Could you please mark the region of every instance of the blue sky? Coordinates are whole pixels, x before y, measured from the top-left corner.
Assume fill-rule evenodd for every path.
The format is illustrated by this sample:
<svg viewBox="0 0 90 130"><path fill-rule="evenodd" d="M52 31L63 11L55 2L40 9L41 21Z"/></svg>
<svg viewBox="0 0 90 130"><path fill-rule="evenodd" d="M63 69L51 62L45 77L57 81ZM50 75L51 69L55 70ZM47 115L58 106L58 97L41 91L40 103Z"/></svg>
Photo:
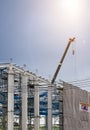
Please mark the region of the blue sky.
<svg viewBox="0 0 90 130"><path fill-rule="evenodd" d="M65 2L65 0L4 0L0 0L0 53L0 62L9 62L11 57L13 59L13 63L15 63L18 65L23 66L23 64L26 64L28 69L34 73L37 69L38 71L38 75L40 75L46 78L51 79L55 71L59 61L63 53L68 42L69 37L76 37L76 41L70 47L59 74L57 79L61 79L65 81L71 81L79 79L84 79L88 77L90 77L90 53L89 55L90 47L90 16L89 9L90 1L88 0L75 0L78 2L73 5L76 7L70 7L70 4L63 6L63 1ZM75 49L75 54L73 57L72 53L72 49Z"/></svg>

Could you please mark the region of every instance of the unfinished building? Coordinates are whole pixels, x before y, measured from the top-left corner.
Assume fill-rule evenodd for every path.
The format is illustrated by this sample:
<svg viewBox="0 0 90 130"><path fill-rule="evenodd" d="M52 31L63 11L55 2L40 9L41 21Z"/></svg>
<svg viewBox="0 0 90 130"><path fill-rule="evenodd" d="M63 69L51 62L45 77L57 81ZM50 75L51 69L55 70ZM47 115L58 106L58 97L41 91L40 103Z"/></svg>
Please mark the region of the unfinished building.
<svg viewBox="0 0 90 130"><path fill-rule="evenodd" d="M5 64L0 64L0 130L42 130L40 129L51 130L53 129L58 130L89 130L90 128L90 96L89 92L88 92L70 84L68 84L64 82L56 83L52 86L51 82L43 78L38 76L35 74L25 70L25 69L15 65L14 64L4 63Z"/></svg>

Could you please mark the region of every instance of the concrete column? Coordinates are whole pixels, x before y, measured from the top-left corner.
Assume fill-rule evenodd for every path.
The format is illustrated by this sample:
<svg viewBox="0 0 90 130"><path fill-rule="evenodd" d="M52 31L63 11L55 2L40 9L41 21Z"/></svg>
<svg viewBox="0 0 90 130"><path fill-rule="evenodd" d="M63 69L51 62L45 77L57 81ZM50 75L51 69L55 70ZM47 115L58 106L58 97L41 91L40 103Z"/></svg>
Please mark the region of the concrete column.
<svg viewBox="0 0 90 130"><path fill-rule="evenodd" d="M8 130L13 130L13 126L14 114L14 73L12 69L12 66L9 67L8 76Z"/></svg>
<svg viewBox="0 0 90 130"><path fill-rule="evenodd" d="M39 117L40 119L39 114L39 87L37 86L35 86L35 90L34 99L34 114L35 118L34 127L35 129L33 130L39 130L39 123L40 125Z"/></svg>
<svg viewBox="0 0 90 130"><path fill-rule="evenodd" d="M52 130L52 94L51 89L52 91L52 86L48 86L48 130Z"/></svg>
<svg viewBox="0 0 90 130"><path fill-rule="evenodd" d="M27 110L27 76L25 72L22 76L22 80L21 83L22 81L21 86L21 88L22 92L21 90L22 102L22 118L21 116L22 120L21 118L22 124L21 122L22 127L21 125L22 130L27 130L27 118L28 120L27 115L28 117Z"/></svg>

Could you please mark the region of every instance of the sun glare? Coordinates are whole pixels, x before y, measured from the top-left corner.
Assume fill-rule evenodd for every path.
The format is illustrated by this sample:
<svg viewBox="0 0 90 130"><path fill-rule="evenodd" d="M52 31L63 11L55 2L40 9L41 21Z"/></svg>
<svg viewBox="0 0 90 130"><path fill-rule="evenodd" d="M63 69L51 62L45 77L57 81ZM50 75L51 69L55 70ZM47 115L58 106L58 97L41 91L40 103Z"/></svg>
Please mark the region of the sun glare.
<svg viewBox="0 0 90 130"><path fill-rule="evenodd" d="M76 16L80 13L81 9L81 4L82 6L81 0L61 0L60 3L60 8L62 8L62 11L67 14L71 16L72 17Z"/></svg>
<svg viewBox="0 0 90 130"><path fill-rule="evenodd" d="M62 0L62 6L65 8L69 8L67 9L71 8L74 8L77 4L77 0Z"/></svg>

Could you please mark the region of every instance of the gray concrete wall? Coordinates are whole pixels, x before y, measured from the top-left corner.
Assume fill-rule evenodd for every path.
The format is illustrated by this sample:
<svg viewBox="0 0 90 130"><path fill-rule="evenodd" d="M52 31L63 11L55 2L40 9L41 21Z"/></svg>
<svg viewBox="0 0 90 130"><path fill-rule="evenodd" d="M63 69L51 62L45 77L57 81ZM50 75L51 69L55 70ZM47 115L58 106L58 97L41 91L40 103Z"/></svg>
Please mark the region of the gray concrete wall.
<svg viewBox="0 0 90 130"><path fill-rule="evenodd" d="M63 105L64 103L63 107L64 123L64 130L90 130L90 113L85 111L80 111L79 106L80 102L89 103L90 103L90 93L77 87L75 87L72 85L66 84L65 82L64 86L63 95Z"/></svg>

